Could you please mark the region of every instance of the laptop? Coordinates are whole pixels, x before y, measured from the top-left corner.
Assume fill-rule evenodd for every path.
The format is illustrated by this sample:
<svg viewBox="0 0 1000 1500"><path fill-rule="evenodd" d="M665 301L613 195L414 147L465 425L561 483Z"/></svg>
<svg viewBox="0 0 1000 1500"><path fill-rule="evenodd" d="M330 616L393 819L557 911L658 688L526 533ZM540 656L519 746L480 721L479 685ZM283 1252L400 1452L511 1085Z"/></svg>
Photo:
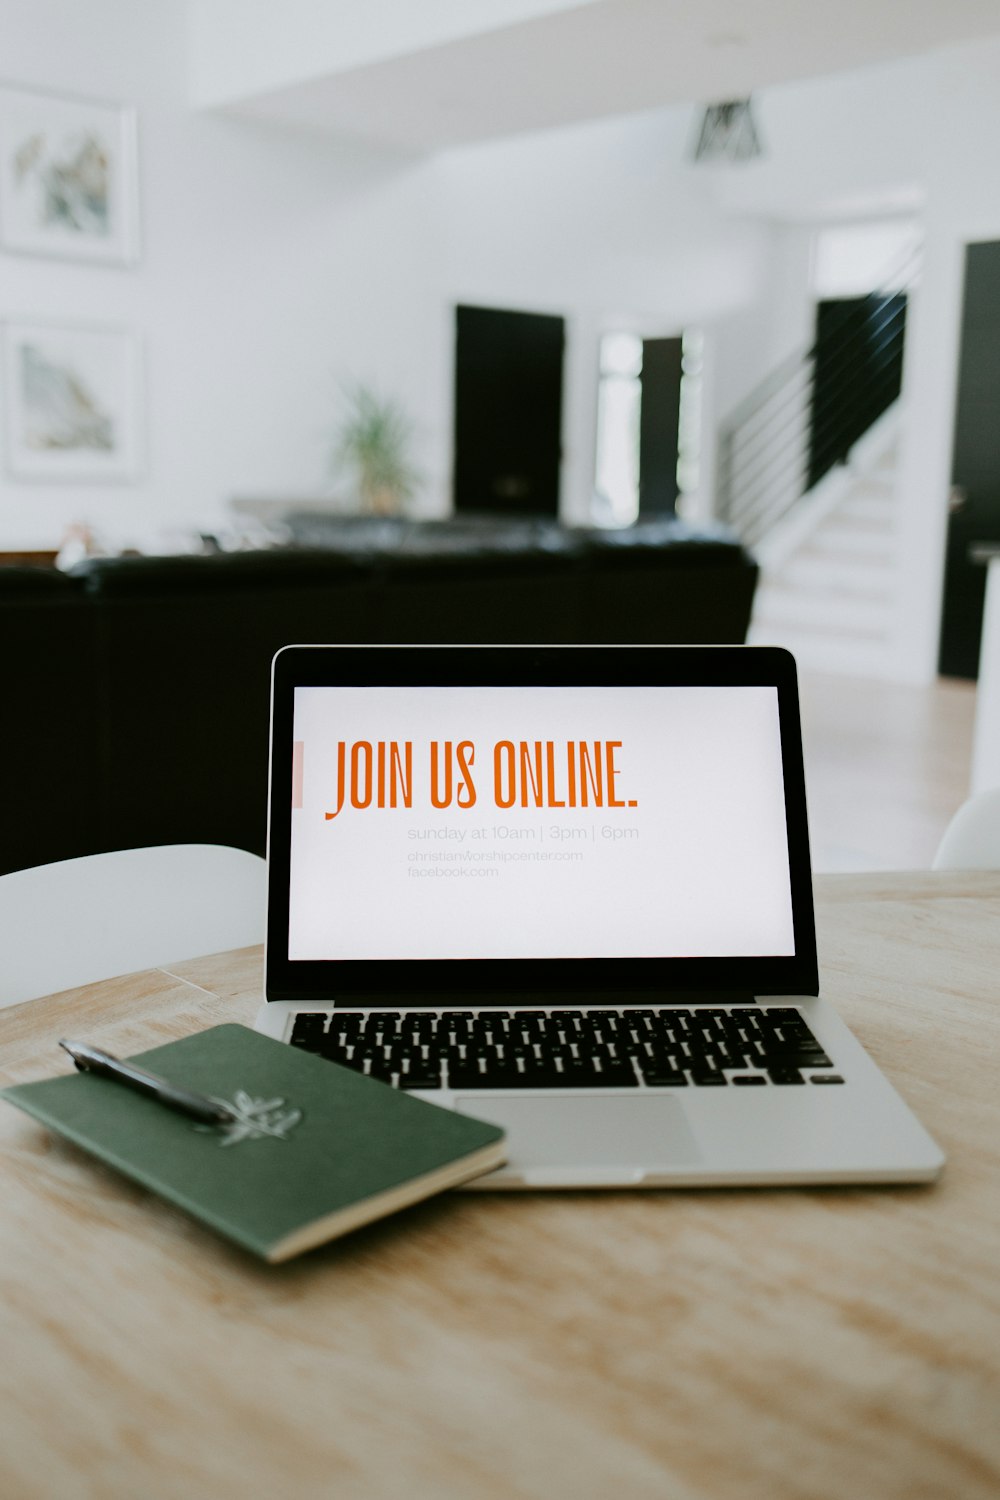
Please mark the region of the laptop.
<svg viewBox="0 0 1000 1500"><path fill-rule="evenodd" d="M276 655L272 672L266 981L257 1029L448 1108L497 1123L508 1132L509 1163L472 1185L477 1189L602 1188L926 1181L941 1171L943 1154L831 1007L820 998L795 663L787 652L771 647L290 646Z"/></svg>

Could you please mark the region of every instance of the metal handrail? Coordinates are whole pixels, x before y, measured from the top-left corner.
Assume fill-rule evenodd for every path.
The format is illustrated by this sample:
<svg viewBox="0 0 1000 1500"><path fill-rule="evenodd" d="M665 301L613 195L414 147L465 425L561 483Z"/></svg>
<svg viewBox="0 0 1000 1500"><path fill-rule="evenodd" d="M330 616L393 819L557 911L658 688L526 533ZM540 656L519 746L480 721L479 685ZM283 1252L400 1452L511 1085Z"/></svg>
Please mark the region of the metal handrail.
<svg viewBox="0 0 1000 1500"><path fill-rule="evenodd" d="M858 439L857 423L872 393L872 382L859 389L856 378L862 368L893 366L900 356L904 339L907 297L920 265L920 249L910 247L881 278L881 285L865 306L847 314L843 323L824 343L824 390L832 389L832 407L807 424L816 382L817 343L786 357L734 410L720 434L717 474L720 514L747 540L757 540L801 499L809 487L817 454L827 468L846 455L837 449Z"/></svg>
<svg viewBox="0 0 1000 1500"><path fill-rule="evenodd" d="M781 393L805 362L816 354L816 342L798 349L781 361L731 412L726 424L728 429L737 429L743 426L777 394ZM905 295L905 288L898 291L876 291L871 295L882 298L878 308L888 305L901 295Z"/></svg>
<svg viewBox="0 0 1000 1500"><path fill-rule="evenodd" d="M797 357L798 362L795 370L785 377L783 390L771 392L769 399L773 400L777 395L781 395L786 411L799 392L796 387L796 377L801 376L802 387L811 386L814 380L815 345ZM761 424L745 438L742 452L746 455L752 447L770 438L768 428ZM877 352L887 344L902 338L904 309L898 307L887 321L898 322L900 326L876 347ZM863 329L852 327L840 350L835 350L831 358L831 364L843 357L847 347L856 345L863 334ZM750 425L750 418L738 424L728 423L723 437L731 438L734 444L740 430ZM845 377L853 372L862 362L857 350L851 347L849 368L844 373ZM766 405L766 401L758 404L751 415L755 415ZM870 353L872 347L870 342L865 345L864 354ZM774 430L778 430L779 424L774 420Z"/></svg>
<svg viewBox="0 0 1000 1500"><path fill-rule="evenodd" d="M809 349L798 349L784 360L773 370L735 407L726 424L728 428L734 429L744 425L766 402L770 395L780 391L786 386L790 378L795 375L810 352Z"/></svg>

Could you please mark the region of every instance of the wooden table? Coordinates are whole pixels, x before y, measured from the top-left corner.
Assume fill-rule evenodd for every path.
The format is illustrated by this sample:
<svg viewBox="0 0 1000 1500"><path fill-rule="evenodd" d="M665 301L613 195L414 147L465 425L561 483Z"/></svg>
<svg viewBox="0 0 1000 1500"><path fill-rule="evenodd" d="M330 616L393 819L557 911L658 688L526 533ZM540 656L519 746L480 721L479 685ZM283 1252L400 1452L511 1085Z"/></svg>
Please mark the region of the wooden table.
<svg viewBox="0 0 1000 1500"><path fill-rule="evenodd" d="M0 1103L0 1360L0 1494L7 1500L222 1500L381 1497L704 1500L996 1500L1000 1492L1000 1086L1000 875L827 876L817 881L823 988L950 1156L943 1180L933 1187L487 1196L453 1194L280 1268L266 1269ZM4 1082L59 1072L56 1038L78 1034L122 1051L137 1050L226 1018L252 1022L261 986L261 951L249 950L103 983L0 1013Z"/></svg>

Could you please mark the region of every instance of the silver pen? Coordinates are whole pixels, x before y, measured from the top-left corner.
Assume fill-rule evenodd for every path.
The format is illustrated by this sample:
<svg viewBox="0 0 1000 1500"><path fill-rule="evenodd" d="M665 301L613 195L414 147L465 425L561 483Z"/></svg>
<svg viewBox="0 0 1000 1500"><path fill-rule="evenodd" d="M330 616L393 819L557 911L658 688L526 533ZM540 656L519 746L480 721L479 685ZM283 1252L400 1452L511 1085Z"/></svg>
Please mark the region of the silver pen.
<svg viewBox="0 0 1000 1500"><path fill-rule="evenodd" d="M161 1077L128 1061L120 1059L90 1044L62 1039L59 1044L69 1054L80 1071L93 1073L123 1084L171 1108L207 1124L224 1124L234 1120L235 1116L230 1109L207 1096L188 1089L180 1088Z"/></svg>

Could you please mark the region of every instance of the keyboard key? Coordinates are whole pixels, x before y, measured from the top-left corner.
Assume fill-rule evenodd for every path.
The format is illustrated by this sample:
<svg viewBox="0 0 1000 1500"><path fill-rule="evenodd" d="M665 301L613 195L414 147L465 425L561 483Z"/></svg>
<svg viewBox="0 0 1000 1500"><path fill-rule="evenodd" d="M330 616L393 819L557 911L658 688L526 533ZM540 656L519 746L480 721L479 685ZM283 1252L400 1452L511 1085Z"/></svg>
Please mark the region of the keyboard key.
<svg viewBox="0 0 1000 1500"><path fill-rule="evenodd" d="M449 1078L449 1087L458 1092L481 1090L523 1089L528 1087L521 1076L513 1073L495 1073L488 1076L465 1076L457 1077L453 1080Z"/></svg>
<svg viewBox="0 0 1000 1500"><path fill-rule="evenodd" d="M524 1075L513 1063L497 1060L488 1065L479 1059L470 1061L449 1063L447 1086L457 1089L510 1086L517 1083Z"/></svg>
<svg viewBox="0 0 1000 1500"><path fill-rule="evenodd" d="M643 1069L643 1079L648 1087L682 1087L688 1085L688 1080L684 1072L678 1069L661 1069L655 1068Z"/></svg>
<svg viewBox="0 0 1000 1500"><path fill-rule="evenodd" d="M295 1016L293 1026L293 1034L302 1034L309 1032L325 1030L327 1018L324 1013L310 1013L302 1012Z"/></svg>
<svg viewBox="0 0 1000 1500"><path fill-rule="evenodd" d="M594 1065L590 1059L575 1059L565 1067L559 1078L560 1086L599 1088L637 1087L639 1083L631 1066L606 1064L600 1069Z"/></svg>
<svg viewBox="0 0 1000 1500"><path fill-rule="evenodd" d="M562 1074L553 1067L540 1066L527 1070L522 1076L522 1086L526 1088L539 1089L549 1089L565 1087Z"/></svg>
<svg viewBox="0 0 1000 1500"><path fill-rule="evenodd" d="M810 1081L814 1084L825 1085L832 1085L843 1084L845 1081L842 1076L835 1074L823 1074L812 1077Z"/></svg>
<svg viewBox="0 0 1000 1500"><path fill-rule="evenodd" d="M674 1067L683 1066L686 1056L680 1044L666 1042L656 1039L641 1045L642 1055L666 1067Z"/></svg>
<svg viewBox="0 0 1000 1500"><path fill-rule="evenodd" d="M594 1086L605 1088L633 1088L638 1087L638 1079L633 1069L605 1069L594 1078Z"/></svg>
<svg viewBox="0 0 1000 1500"><path fill-rule="evenodd" d="M715 1061L720 1069L730 1071L745 1067L743 1051L735 1052L731 1051L722 1045L717 1045L710 1055Z"/></svg>
<svg viewBox="0 0 1000 1500"><path fill-rule="evenodd" d="M790 1068L819 1067L832 1066L830 1059L821 1051L817 1052L808 1050L804 1051L793 1048L780 1048L768 1047L764 1054L766 1067Z"/></svg>
<svg viewBox="0 0 1000 1500"><path fill-rule="evenodd" d="M730 1082L735 1086L767 1086L768 1079L759 1073L755 1075L738 1075L731 1078Z"/></svg>
<svg viewBox="0 0 1000 1500"><path fill-rule="evenodd" d="M804 1084L805 1080L796 1068L782 1068L768 1067L768 1075L772 1083L782 1085Z"/></svg>
<svg viewBox="0 0 1000 1500"><path fill-rule="evenodd" d="M642 1058L651 1056L655 1049L649 1040L620 1036L616 1042L617 1051L619 1056L624 1057L628 1056Z"/></svg>

